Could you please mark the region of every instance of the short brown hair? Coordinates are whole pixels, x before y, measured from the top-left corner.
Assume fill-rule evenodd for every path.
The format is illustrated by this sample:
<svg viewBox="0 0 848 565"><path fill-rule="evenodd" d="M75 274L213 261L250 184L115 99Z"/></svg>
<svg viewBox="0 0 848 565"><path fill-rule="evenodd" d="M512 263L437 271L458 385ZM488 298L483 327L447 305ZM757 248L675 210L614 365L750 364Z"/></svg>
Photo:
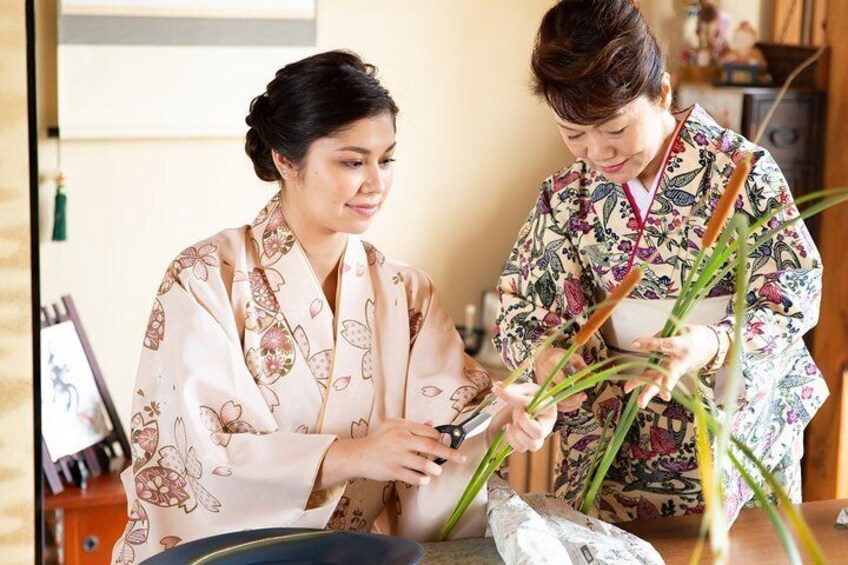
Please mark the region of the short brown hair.
<svg viewBox="0 0 848 565"><path fill-rule="evenodd" d="M661 53L655 37L649 29L634 0L561 0L548 11L542 19L531 60L534 93L545 99L558 116L570 122L585 125L593 125L610 118L616 111L644 94L654 101L660 97L664 67Z"/></svg>

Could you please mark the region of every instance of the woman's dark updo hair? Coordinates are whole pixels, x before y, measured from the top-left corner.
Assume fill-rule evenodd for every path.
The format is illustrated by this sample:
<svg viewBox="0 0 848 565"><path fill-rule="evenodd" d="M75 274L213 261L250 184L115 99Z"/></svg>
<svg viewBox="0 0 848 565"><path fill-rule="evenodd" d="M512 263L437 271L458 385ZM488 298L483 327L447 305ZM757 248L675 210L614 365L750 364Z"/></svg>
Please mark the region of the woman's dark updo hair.
<svg viewBox="0 0 848 565"><path fill-rule="evenodd" d="M546 13L541 23L531 61L535 94L544 98L559 117L569 122L584 125L593 125L610 118L618 110L643 95L654 101L660 98L664 67L661 53L655 37L648 28L635 0L561 0Z"/></svg>
<svg viewBox="0 0 848 565"><path fill-rule="evenodd" d="M333 135L358 120L377 116L387 112L395 118L398 108L388 92L377 80L375 67L365 63L354 53L342 51L331 51L312 56L286 66L278 71L264 93L252 100L246 122L249 127L246 137L245 150L252 162L257 176L264 181L280 181L281 177L272 159L272 149L296 166L300 166L312 142L319 138Z"/></svg>

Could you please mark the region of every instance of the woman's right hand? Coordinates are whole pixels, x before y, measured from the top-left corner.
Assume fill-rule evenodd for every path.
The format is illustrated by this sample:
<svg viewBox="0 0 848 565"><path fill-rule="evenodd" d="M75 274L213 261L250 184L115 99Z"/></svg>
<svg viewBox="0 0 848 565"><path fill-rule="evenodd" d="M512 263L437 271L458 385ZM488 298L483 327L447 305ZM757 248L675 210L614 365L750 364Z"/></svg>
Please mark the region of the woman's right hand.
<svg viewBox="0 0 848 565"><path fill-rule="evenodd" d="M375 431L360 439L338 440L327 451L319 478L318 488L325 488L333 484L357 478L364 478L380 481L401 481L414 486L423 486L442 473L442 467L434 462L431 458L441 458L459 463L465 462L465 455L441 443L441 434L432 425L415 423L401 418L384 421Z"/></svg>
<svg viewBox="0 0 848 565"><path fill-rule="evenodd" d="M534 373L537 383L541 385L547 378L567 352L564 349L551 347L544 350L537 356L534 366ZM557 407L560 412L570 412L578 409L588 396L584 392L580 392L565 399L557 404ZM569 360L565 368L570 364L574 372L579 371L587 367L582 357L576 352ZM565 374L562 370L554 379L555 383L561 382Z"/></svg>

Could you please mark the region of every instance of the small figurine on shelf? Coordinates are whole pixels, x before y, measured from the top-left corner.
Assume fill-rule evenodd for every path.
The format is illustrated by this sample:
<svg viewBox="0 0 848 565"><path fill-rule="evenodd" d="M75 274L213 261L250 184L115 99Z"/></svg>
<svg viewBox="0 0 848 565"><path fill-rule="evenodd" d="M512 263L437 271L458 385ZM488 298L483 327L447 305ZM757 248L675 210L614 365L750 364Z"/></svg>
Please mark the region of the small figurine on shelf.
<svg viewBox="0 0 848 565"><path fill-rule="evenodd" d="M718 9L715 3L704 0L700 0L696 3L689 5L684 19L682 32L684 44L682 62L684 66L681 70L684 80L699 82L711 82L717 74L717 66L720 58L727 48L726 36L731 16L725 11Z"/></svg>
<svg viewBox="0 0 848 565"><path fill-rule="evenodd" d="M766 66L766 60L762 53L756 46L758 39L756 31L748 21L742 21L733 35L730 47L724 54L721 59L722 63L731 63L764 67Z"/></svg>
<svg viewBox="0 0 848 565"><path fill-rule="evenodd" d="M762 52L756 47L757 39L757 32L748 21L743 21L734 32L729 49L721 56L722 70L722 83L726 84L747 85L764 85L770 83L770 78L766 71L766 60Z"/></svg>

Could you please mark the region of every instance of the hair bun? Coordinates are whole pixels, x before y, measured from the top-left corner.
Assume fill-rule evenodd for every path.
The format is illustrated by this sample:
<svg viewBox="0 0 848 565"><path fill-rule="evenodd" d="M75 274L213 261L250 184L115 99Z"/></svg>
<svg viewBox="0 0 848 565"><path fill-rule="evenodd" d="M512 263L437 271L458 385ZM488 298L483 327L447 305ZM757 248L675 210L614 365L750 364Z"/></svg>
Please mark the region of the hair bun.
<svg viewBox="0 0 848 565"><path fill-rule="evenodd" d="M253 163L254 169L257 175L261 180L270 182L282 180L274 162L271 146L267 137L268 133L269 107L267 94L263 93L252 100L249 113L245 119L249 129L246 135L245 146L245 151Z"/></svg>
<svg viewBox="0 0 848 565"><path fill-rule="evenodd" d="M252 100L245 121L249 127L245 142L245 151L252 161L258 178L267 181L280 181L281 177L272 157L274 152L285 159L287 163L297 168L302 165L311 144L317 139L334 134L357 120L387 113L394 118L398 110L392 98L375 77L376 68L366 64L354 53L343 51L331 51L311 56L289 64L277 71L264 92Z"/></svg>

